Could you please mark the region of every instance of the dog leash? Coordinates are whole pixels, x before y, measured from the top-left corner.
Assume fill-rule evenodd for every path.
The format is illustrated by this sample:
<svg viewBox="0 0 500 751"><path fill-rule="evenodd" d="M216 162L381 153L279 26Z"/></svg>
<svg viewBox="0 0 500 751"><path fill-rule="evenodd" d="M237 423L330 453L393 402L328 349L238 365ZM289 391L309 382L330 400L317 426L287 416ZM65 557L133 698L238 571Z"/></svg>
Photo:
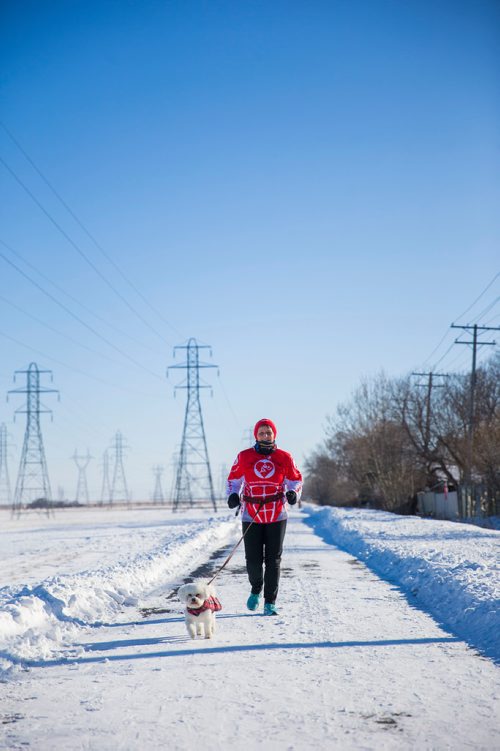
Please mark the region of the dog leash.
<svg viewBox="0 0 500 751"><path fill-rule="evenodd" d="M255 516L247 528L238 541L220 568L216 572L212 578L208 583L209 586L217 577L229 562L251 527L255 522ZM262 506L266 502L264 498L263 500L259 502L259 507L257 510L256 515L258 514Z"/></svg>

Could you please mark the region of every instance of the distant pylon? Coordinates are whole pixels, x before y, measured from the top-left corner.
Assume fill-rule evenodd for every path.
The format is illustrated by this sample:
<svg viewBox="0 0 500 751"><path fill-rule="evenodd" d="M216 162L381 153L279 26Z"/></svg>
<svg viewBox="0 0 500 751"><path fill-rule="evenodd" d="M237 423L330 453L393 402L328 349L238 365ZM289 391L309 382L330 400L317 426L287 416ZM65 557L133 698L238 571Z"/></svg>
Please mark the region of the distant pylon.
<svg viewBox="0 0 500 751"><path fill-rule="evenodd" d="M229 473L228 468L226 464L220 464L219 487L219 498L223 500L226 498L227 477Z"/></svg>
<svg viewBox="0 0 500 751"><path fill-rule="evenodd" d="M180 450L180 446L177 446L177 450L173 453L171 458L170 465L172 469L171 478L171 487L169 496L169 500L174 504L177 473L179 462Z"/></svg>
<svg viewBox="0 0 500 751"><path fill-rule="evenodd" d="M9 391L8 393L27 394L26 407L16 409L15 414L27 414L27 420L23 446L16 486L13 504L13 511L19 512L23 503L32 501L37 499L52 500L44 448L40 424L40 414L52 412L41 405L40 398L40 393L59 393L54 389L40 387L40 374L50 373L52 378L51 371L39 369L36 363L31 363L27 370L15 371L14 382L18 373L26 374L26 387Z"/></svg>
<svg viewBox="0 0 500 751"><path fill-rule="evenodd" d="M242 442L245 447L245 448L249 447L253 444L255 439L254 440L253 430L252 428L248 428L243 431L242 440Z"/></svg>
<svg viewBox="0 0 500 751"><path fill-rule="evenodd" d="M160 465L156 465L152 467L155 478L155 487L153 493L153 502L163 504L165 500L163 491L161 478L164 471L164 467Z"/></svg>
<svg viewBox="0 0 500 751"><path fill-rule="evenodd" d="M8 467L8 437L6 424L2 423L0 426L0 505L10 506L12 502L12 498L10 481Z"/></svg>
<svg viewBox="0 0 500 751"><path fill-rule="evenodd" d="M77 503L83 502L87 504L89 503L89 494L86 473L86 469L91 459L93 458L90 454L87 448L87 455L78 455L76 448L72 457L78 469L78 477L76 495L75 499Z"/></svg>
<svg viewBox="0 0 500 751"><path fill-rule="evenodd" d="M100 505L107 504L111 504L111 493L109 473L109 450L107 449L103 452L102 467L103 475L103 479L101 493L101 498Z"/></svg>
<svg viewBox="0 0 500 751"><path fill-rule="evenodd" d="M130 502L130 497L127 485L123 463L123 452L126 447L123 442L123 437L121 432L117 430L112 448L114 452L114 463L113 476L110 497L111 504L116 501L121 501Z"/></svg>
<svg viewBox="0 0 500 751"><path fill-rule="evenodd" d="M199 349L211 349L205 345L198 345L194 338L190 338L187 345L178 346L174 348L174 357L177 349L186 349L187 359L185 363L168 367L167 374L170 369L187 369L186 380L174 388L187 389L187 399L183 432L176 477L173 507L174 512L182 504L194 505L195 500L201 501L210 500L214 509L217 510L211 470L208 454L199 393L201 388L211 388L206 385L201 385L199 372L201 368L212 368L217 366L199 362Z"/></svg>

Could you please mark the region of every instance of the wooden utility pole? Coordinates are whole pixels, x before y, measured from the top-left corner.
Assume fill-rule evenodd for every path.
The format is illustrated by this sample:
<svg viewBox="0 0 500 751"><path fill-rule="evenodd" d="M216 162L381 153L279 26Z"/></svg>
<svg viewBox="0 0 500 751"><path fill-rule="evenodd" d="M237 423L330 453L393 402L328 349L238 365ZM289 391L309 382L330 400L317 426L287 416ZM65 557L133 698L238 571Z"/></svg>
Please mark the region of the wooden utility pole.
<svg viewBox="0 0 500 751"><path fill-rule="evenodd" d="M448 374L437 373L430 371L432 372L412 372L411 376L424 377L428 377L426 405L426 412L425 435L424 439L425 445L425 452L428 453L430 443L431 421L431 399L433 386L434 387L442 388L444 384L434 384L433 381L434 377L448 377ZM425 384L416 384L419 386L425 386Z"/></svg>
<svg viewBox="0 0 500 751"><path fill-rule="evenodd" d="M475 398L476 376L477 350L478 346L493 346L497 343L494 341L488 342L482 341L478 341L478 332L487 331L500 331L500 327L477 326L478 324L463 326L452 324L450 328L459 328L468 331L472 330L472 341L465 341L455 340L455 344L461 344L472 345L472 366L470 384L469 400L468 419L468 433L466 463L464 474L465 485L469 487L471 493L474 435ZM475 499L478 506L479 504L479 499ZM479 510L476 506L476 514Z"/></svg>

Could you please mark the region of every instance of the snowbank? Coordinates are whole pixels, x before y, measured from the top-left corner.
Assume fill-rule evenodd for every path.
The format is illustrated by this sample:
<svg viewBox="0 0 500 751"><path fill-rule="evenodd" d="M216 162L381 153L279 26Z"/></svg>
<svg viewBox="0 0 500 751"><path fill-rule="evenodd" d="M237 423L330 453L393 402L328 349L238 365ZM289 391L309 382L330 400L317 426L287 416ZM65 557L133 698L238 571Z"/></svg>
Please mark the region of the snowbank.
<svg viewBox="0 0 500 751"><path fill-rule="evenodd" d="M377 574L401 587L413 604L427 611L446 628L491 658L500 661L500 591L499 568L500 532L458 523L395 515L379 511L309 506L305 505L306 522L327 542L334 544L363 561Z"/></svg>
<svg viewBox="0 0 500 751"><path fill-rule="evenodd" d="M25 586L20 589L6 587L0 588L0 661L18 662L50 657L56 648L73 643L78 627L98 625L126 606L137 605L140 596L189 571L212 552L233 539L237 528L234 519L214 518L185 525L180 529L173 527L162 545L109 566L62 576L53 576L34 586Z"/></svg>
<svg viewBox="0 0 500 751"><path fill-rule="evenodd" d="M172 529L185 530L196 530L194 524L201 521L205 523L208 516L220 515L194 509L187 509L173 514L171 508L159 504L153 507L133 506L111 506L66 508L49 517L45 513L25 511L19 516L12 516L10 509L0 509L0 591L3 586L10 586L19 589L26 585L35 586L46 579L56 575L77 573L110 566L161 546L171 537Z"/></svg>

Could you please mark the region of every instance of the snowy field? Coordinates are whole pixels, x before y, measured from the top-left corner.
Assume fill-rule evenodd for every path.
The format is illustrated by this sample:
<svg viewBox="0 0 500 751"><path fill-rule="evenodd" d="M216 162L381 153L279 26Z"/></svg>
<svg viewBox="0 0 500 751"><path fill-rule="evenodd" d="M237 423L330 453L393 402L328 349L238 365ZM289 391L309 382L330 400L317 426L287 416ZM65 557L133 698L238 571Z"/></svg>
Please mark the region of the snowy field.
<svg viewBox="0 0 500 751"><path fill-rule="evenodd" d="M8 510L0 510L0 748L48 750L190 749L203 738L204 749L307 750L314 746L320 749L500 749L499 683L500 633L498 559L500 532L466 525L364 511L309 507L292 513L286 535L278 618L265 618L244 609L248 590L241 547L216 582L223 606L214 640L188 640L175 589L193 573L206 578L220 565L239 536L239 523L231 513L183 512L175 515L164 509L68 509L50 517L33 513L11 520Z"/></svg>

